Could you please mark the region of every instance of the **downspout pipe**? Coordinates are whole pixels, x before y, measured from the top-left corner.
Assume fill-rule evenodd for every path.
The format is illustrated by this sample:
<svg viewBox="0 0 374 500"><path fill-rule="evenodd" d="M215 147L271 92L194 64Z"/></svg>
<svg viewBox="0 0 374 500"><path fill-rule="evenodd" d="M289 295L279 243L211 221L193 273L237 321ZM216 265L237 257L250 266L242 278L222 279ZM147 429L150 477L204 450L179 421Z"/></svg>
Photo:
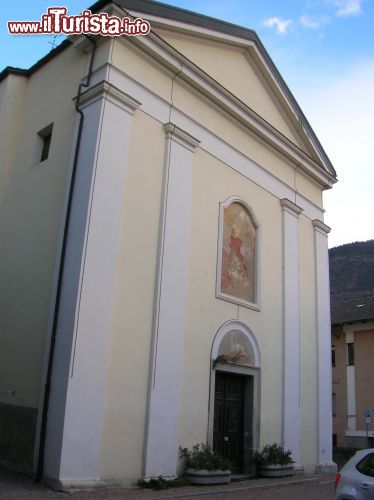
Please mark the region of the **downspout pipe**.
<svg viewBox="0 0 374 500"><path fill-rule="evenodd" d="M50 345L42 410L42 415L40 433L38 460L35 482L41 482L43 475L47 425L51 386L57 330L61 300L62 290L62 284L66 255L66 251L71 215L72 203L74 192L78 160L84 121L84 114L80 107L80 100L83 89L89 86L91 80L95 55L97 47L96 40L84 34L93 46L92 50L88 73L85 82L80 83L75 104L76 111L80 116L71 175L63 233L60 262L59 267L54 310Z"/></svg>

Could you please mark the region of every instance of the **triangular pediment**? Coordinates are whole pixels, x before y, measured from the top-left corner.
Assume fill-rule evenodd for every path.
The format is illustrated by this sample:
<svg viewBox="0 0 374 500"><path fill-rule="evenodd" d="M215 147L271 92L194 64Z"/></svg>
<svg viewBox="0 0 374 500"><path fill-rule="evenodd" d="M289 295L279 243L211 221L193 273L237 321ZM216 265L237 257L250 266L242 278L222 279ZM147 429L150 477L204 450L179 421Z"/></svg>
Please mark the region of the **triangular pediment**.
<svg viewBox="0 0 374 500"><path fill-rule="evenodd" d="M179 33L170 30L154 28L154 31L160 35L163 39L240 100L299 148L319 163L320 159L302 125L298 116L269 76L269 70L257 56L253 47L241 47L234 44L219 42L194 34Z"/></svg>
<svg viewBox="0 0 374 500"><path fill-rule="evenodd" d="M300 148L309 150L310 146L295 127L287 113L287 104L280 100L265 77L264 71L255 59L250 49L236 46L231 44L218 42L194 35L181 34L158 28L154 29L163 39L229 91Z"/></svg>
<svg viewBox="0 0 374 500"><path fill-rule="evenodd" d="M164 4L142 0L119 0L120 4L133 16L146 18L150 23L153 32L173 50L178 52L189 64L193 65L222 87L224 93L233 95L233 101L238 100L242 103L265 124L269 125L281 139L289 142L329 174L332 180L337 174L304 115L265 49L254 31Z"/></svg>

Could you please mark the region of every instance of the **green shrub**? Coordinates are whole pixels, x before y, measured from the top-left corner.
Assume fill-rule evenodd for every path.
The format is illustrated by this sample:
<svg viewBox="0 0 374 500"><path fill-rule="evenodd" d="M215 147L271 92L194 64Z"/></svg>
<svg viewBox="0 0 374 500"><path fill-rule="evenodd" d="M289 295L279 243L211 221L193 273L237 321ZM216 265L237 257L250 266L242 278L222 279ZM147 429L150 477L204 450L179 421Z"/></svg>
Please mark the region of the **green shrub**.
<svg viewBox="0 0 374 500"><path fill-rule="evenodd" d="M180 448L180 455L184 462L185 467L188 468L203 470L201 469L214 470L231 470L231 462L223 458L212 450L207 444L201 443L193 446L191 450L184 448Z"/></svg>
<svg viewBox="0 0 374 500"><path fill-rule="evenodd" d="M291 457L291 450L285 450L280 444L275 443L273 444L264 446L261 452L256 452L255 457L255 461L259 466L274 465L278 464L281 465L291 464L294 462Z"/></svg>
<svg viewBox="0 0 374 500"><path fill-rule="evenodd" d="M173 487L180 487L185 485L185 481L181 478L177 477L172 479L165 478L161 475L157 477L152 477L148 479L140 479L138 482L138 486L142 488L157 490L162 490L167 489Z"/></svg>

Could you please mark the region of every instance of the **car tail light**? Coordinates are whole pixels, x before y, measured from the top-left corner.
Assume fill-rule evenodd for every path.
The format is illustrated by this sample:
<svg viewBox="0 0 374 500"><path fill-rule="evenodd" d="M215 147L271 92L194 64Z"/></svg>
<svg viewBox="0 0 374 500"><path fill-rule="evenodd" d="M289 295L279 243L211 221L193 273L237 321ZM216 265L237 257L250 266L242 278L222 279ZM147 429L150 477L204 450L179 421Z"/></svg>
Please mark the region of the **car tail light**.
<svg viewBox="0 0 374 500"><path fill-rule="evenodd" d="M339 473L337 473L335 479L335 490L338 486L339 482L341 478L341 474Z"/></svg>

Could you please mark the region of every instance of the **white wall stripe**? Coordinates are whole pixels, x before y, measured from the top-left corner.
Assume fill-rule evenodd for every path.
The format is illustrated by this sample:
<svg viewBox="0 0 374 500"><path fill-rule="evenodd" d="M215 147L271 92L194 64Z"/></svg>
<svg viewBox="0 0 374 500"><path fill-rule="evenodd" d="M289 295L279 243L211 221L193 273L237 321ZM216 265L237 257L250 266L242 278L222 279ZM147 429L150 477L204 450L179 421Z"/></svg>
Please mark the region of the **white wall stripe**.
<svg viewBox="0 0 374 500"><path fill-rule="evenodd" d="M298 232L298 218L303 210L288 199L281 199L283 235L283 401L282 430L284 447L291 450L293 459L300 468L300 305L299 282L299 255Z"/></svg>
<svg viewBox="0 0 374 500"><path fill-rule="evenodd" d="M315 260L316 300L317 374L317 401L318 405L317 418L317 431L318 435L317 446L317 459L318 463L317 470L324 472L335 472L336 466L332 461L332 395L331 338L330 301L329 272L328 247L327 234L331 229L319 220L313 220L314 233Z"/></svg>
<svg viewBox="0 0 374 500"><path fill-rule="evenodd" d="M190 227L190 217L192 194L192 164L194 148L198 145L198 141L171 123L167 123L165 127L166 137L166 149L163 203L163 212L160 231L160 244L155 310L153 338L153 360L151 371L149 394L147 431L145 447L145 462L144 473L146 477L163 475L168 476L175 476L178 460L179 446L178 439L180 408L182 356L185 321L186 298L187 288L188 242Z"/></svg>

